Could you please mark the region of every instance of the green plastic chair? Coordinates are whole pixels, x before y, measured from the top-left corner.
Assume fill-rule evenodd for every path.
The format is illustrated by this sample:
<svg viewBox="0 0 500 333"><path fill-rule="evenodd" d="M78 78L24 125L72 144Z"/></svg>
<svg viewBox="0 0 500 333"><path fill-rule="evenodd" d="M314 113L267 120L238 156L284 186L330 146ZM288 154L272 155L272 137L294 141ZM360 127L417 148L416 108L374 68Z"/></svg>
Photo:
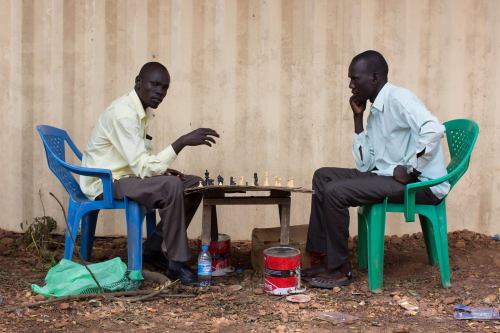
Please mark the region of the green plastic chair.
<svg viewBox="0 0 500 333"><path fill-rule="evenodd" d="M448 251L446 207L445 198L437 205L427 205L415 204L415 195L418 190L427 188L448 181L452 188L467 170L472 152L479 133L479 126L475 121L466 119L456 119L444 123L451 160L447 167L448 174L440 178L406 185L404 192L404 203L390 203L387 198L382 202L358 208L358 266L360 270L368 269L368 277L369 289L373 292L381 292L383 283L384 243L386 212L403 212L406 222L415 222L415 214L418 214L427 250L428 258L431 265L439 265L442 284L444 288L450 287L450 273Z"/></svg>

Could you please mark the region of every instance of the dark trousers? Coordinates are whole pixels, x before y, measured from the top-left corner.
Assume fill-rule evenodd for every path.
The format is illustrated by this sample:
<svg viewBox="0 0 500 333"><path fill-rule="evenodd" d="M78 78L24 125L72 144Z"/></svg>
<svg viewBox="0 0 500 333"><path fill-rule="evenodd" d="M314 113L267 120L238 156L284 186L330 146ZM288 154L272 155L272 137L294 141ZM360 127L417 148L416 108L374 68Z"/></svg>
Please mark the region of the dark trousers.
<svg viewBox="0 0 500 333"><path fill-rule="evenodd" d="M398 182L391 177L377 175L371 172L361 172L355 169L324 167L315 171L312 182L313 193L312 198L311 210L306 249L313 252L326 253L328 268L335 269L349 262L348 242L349 234L349 207L355 207L380 202L387 196L391 202L404 202L404 185ZM436 204L440 201L429 188L416 192L416 202L420 204Z"/></svg>
<svg viewBox="0 0 500 333"><path fill-rule="evenodd" d="M152 235L144 242L143 247L144 251L154 253L163 252L169 260L184 262L190 259L190 250L188 244L187 233L187 229L202 199L202 193L195 193L187 195L184 194L184 189L197 186L201 178L196 176L184 175L183 179L176 176L170 176L163 175L159 176L148 177L143 179L136 177L123 178L114 182L114 198L119 199L126 197L139 203L148 210L158 209L161 220L157 225Z"/></svg>

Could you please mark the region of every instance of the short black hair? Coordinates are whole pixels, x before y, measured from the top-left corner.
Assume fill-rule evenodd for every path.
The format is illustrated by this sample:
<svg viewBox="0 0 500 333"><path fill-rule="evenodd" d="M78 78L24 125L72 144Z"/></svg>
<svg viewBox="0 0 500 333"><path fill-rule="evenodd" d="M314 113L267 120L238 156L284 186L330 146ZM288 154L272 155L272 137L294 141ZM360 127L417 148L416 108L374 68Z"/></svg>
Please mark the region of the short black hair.
<svg viewBox="0 0 500 333"><path fill-rule="evenodd" d="M166 67L162 64L158 62L147 62L142 66L138 75L140 77L141 77L147 73L148 73L153 70L157 69L161 69L165 71L169 74L169 73Z"/></svg>
<svg viewBox="0 0 500 333"><path fill-rule="evenodd" d="M357 55L352 59L352 63L362 60L366 61L370 70L378 73L387 79L389 69L386 61L382 54L376 51L372 50L367 50Z"/></svg>

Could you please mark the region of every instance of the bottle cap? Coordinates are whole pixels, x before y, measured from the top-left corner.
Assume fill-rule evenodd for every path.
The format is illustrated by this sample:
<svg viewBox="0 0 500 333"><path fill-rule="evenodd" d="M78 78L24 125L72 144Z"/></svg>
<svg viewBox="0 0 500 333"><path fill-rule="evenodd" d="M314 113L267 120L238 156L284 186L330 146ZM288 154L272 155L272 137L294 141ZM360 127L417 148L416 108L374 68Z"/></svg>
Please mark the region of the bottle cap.
<svg viewBox="0 0 500 333"><path fill-rule="evenodd" d="M202 251L208 251L208 246L206 245L202 245L201 249L202 247Z"/></svg>

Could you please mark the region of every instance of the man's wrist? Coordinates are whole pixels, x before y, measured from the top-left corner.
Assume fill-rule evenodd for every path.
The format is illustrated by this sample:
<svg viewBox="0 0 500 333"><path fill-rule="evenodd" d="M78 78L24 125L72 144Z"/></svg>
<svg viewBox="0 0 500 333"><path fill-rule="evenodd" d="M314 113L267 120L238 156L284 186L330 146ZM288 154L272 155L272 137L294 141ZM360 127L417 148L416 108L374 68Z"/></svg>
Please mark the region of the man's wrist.
<svg viewBox="0 0 500 333"><path fill-rule="evenodd" d="M183 136L180 136L173 144L172 142L172 147L174 150L176 154L180 154L179 153L185 146L184 140Z"/></svg>
<svg viewBox="0 0 500 333"><path fill-rule="evenodd" d="M418 178L421 174L421 172L417 170L417 169L412 166L407 166L407 168L406 170L408 175L412 176L414 178Z"/></svg>

